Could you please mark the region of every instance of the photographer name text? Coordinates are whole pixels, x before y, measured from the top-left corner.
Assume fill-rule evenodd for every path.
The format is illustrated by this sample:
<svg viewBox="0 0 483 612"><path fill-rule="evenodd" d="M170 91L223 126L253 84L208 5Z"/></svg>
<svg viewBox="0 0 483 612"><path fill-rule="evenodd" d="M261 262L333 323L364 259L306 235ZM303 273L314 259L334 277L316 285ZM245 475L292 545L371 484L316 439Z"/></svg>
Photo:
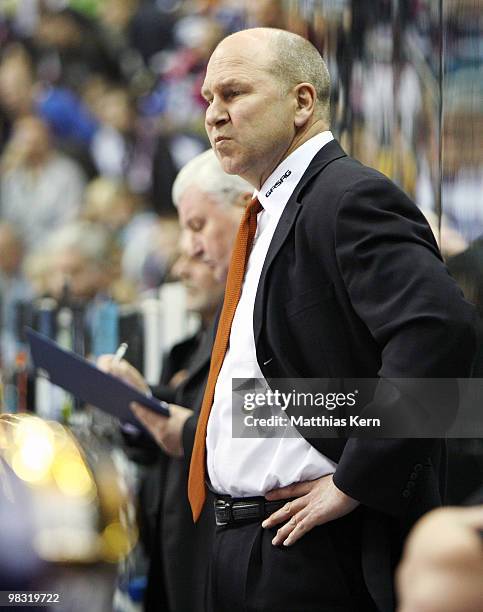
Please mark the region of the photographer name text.
<svg viewBox="0 0 483 612"><path fill-rule="evenodd" d="M310 417L296 416L274 415L264 418L251 415L244 416L244 425L247 427L285 427L289 426L298 427L366 427L378 428L382 426L380 418L363 418L354 414L348 418L337 418L330 416L314 416Z"/></svg>

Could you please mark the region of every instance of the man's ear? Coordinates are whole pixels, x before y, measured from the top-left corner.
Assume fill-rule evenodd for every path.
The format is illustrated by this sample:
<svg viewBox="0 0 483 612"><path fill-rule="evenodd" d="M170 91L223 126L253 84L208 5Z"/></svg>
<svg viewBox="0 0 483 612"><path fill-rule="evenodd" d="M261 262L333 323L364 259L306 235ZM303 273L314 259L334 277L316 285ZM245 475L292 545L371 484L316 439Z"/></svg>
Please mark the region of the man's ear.
<svg viewBox="0 0 483 612"><path fill-rule="evenodd" d="M296 102L296 106L294 118L294 123L296 127L303 127L310 119L313 115L315 110L315 106L317 98L315 89L313 85L309 83L300 83L294 88Z"/></svg>

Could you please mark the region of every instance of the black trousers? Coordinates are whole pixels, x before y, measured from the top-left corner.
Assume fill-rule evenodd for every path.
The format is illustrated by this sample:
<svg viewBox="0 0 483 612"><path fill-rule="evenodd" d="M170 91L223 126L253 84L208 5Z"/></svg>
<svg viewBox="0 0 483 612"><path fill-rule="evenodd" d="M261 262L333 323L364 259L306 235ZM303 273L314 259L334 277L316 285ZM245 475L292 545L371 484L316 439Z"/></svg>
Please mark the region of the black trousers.
<svg viewBox="0 0 483 612"><path fill-rule="evenodd" d="M272 546L271 541L276 533L276 529L264 530L259 522L240 523L218 528L215 536L211 572L211 590L208 610L214 612L378 612L367 590L363 579L361 565L360 535L361 512L357 509L347 516L315 528L290 547Z"/></svg>

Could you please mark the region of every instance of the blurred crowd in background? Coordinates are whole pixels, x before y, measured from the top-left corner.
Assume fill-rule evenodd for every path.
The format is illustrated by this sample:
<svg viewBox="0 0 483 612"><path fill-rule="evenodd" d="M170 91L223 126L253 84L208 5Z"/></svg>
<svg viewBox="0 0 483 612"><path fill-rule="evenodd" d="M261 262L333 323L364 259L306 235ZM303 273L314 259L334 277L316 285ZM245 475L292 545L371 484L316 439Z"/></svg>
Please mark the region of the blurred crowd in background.
<svg viewBox="0 0 483 612"><path fill-rule="evenodd" d="M0 364L7 412L33 410L23 327L28 323L84 356L113 352L120 341L129 339L129 358L154 385L159 375L162 352L188 329L182 320L172 336L161 337L160 315L172 332L184 306L178 294L164 299L164 309L157 309L160 289L178 278L179 228L171 191L176 174L190 159L209 147L204 128L205 102L199 93L208 59L221 38L244 27L267 26L291 30L311 39L326 59L333 83L332 116L334 134L351 155L387 174L405 189L428 216L451 270L483 317L483 81L481 77L482 14L476 1L306 0L3 0L0 7ZM474 444L469 455L481 458L481 445Z"/></svg>
<svg viewBox="0 0 483 612"><path fill-rule="evenodd" d="M89 301L100 296L121 303L134 303L143 291L156 289L170 276L177 249L177 223L170 190L176 173L187 161L208 147L203 122L205 103L199 92L207 60L221 38L244 27L260 25L289 29L310 38L326 57L333 83L333 130L350 154L383 171L401 185L429 216L440 242L445 255L456 255L483 233L483 186L481 149L476 145L482 128L481 79L477 79L481 38L477 2L447 2L442 16L436 3L422 0L400 3L377 1L203 0L7 0L0 9L0 286L3 298L3 326L13 333L4 333L1 354L4 367L11 367L17 350L12 302L40 297Z"/></svg>

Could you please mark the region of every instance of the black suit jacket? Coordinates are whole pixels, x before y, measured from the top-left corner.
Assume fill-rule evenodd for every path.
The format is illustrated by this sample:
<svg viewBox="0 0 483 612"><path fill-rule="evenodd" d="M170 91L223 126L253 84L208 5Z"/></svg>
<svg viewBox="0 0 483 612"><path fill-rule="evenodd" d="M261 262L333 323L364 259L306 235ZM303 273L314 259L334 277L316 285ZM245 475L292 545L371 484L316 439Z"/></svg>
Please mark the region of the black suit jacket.
<svg viewBox="0 0 483 612"><path fill-rule="evenodd" d="M475 347L473 307L465 301L460 290L448 273L428 224L414 203L385 176L347 156L334 140L324 147L314 158L284 209L270 246L262 271L255 303L253 324L258 362L265 378L423 378L465 377L469 375ZM392 515L407 523L440 502L439 470L442 450L439 442L427 440L308 439L312 446L339 463L333 480L340 489L380 515Z"/></svg>

